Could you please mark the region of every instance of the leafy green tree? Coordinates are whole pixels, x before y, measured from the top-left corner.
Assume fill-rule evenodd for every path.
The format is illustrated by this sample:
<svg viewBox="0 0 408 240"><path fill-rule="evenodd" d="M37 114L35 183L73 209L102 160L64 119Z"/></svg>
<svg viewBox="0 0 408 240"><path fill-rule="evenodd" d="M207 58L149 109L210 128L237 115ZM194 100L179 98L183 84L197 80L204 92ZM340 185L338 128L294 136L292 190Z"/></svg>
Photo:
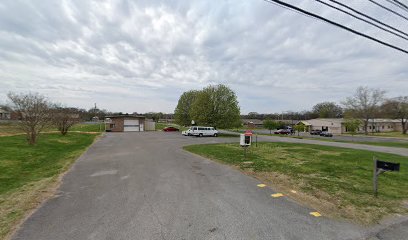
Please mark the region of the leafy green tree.
<svg viewBox="0 0 408 240"><path fill-rule="evenodd" d="M263 121L263 127L269 130L270 132L271 135L271 131L278 128L280 125L281 124L277 122L270 119L267 119Z"/></svg>
<svg viewBox="0 0 408 240"><path fill-rule="evenodd" d="M191 109L192 105L196 98L199 93L199 91L191 90L186 92L185 92L181 95L176 108L174 117L176 123L182 126L186 126L191 124L191 119L192 121L191 114Z"/></svg>
<svg viewBox="0 0 408 240"><path fill-rule="evenodd" d="M305 129L305 125L303 124L298 124L294 126L294 129L297 131L298 135L299 136L300 136L300 132L303 132Z"/></svg>
<svg viewBox="0 0 408 240"><path fill-rule="evenodd" d="M359 128L362 123L362 121L358 119L352 118L348 118L346 119L345 120L344 125L347 131L347 132L351 133L352 137L356 134Z"/></svg>
<svg viewBox="0 0 408 240"><path fill-rule="evenodd" d="M241 123L240 118L240 109L238 105L238 101L236 96L234 92L228 87L222 84L214 86L208 86L198 93L191 107L191 117L197 124L210 125L214 126L218 128L231 128L240 126Z"/></svg>
<svg viewBox="0 0 408 240"><path fill-rule="evenodd" d="M343 112L342 108L335 103L333 102L324 102L316 104L313 108L313 112L321 118L338 118L342 116Z"/></svg>

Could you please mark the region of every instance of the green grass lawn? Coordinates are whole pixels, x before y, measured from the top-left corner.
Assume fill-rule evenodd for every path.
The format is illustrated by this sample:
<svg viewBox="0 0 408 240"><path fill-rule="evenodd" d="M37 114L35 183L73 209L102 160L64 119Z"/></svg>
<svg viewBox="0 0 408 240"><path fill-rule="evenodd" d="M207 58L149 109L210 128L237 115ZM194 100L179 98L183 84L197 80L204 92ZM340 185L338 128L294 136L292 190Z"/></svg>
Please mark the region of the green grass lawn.
<svg viewBox="0 0 408 240"><path fill-rule="evenodd" d="M368 135L366 135L363 133L356 134L356 136L370 136L385 137L389 137L404 138L408 138L408 134L402 134L402 132L397 131L394 131L390 132L374 132L376 133L369 132ZM352 134L347 134L347 133L343 135L351 136L350 135Z"/></svg>
<svg viewBox="0 0 408 240"><path fill-rule="evenodd" d="M104 131L104 127L103 123L99 124L89 124L79 123L72 126L69 130L69 131L90 132L102 132ZM6 136L24 133L19 127L17 123L11 122L13 123L0 123L0 136ZM57 128L51 126L44 129L43 132L57 131Z"/></svg>
<svg viewBox="0 0 408 240"><path fill-rule="evenodd" d="M89 132L102 132L106 129L104 129L104 125L103 123L89 124L80 123L71 127L69 131Z"/></svg>
<svg viewBox="0 0 408 240"><path fill-rule="evenodd" d="M294 138L303 139L316 140L320 141L337 142L348 143L357 144L361 144L377 146L395 147L404 148L408 148L408 142L370 142L364 141L364 142L337 140L336 140L329 138L316 138L304 136L297 137L299 136L293 136Z"/></svg>
<svg viewBox="0 0 408 240"><path fill-rule="evenodd" d="M40 134L37 145L33 146L28 145L24 135L8 136L0 137L0 223L0 239L4 239L9 234L12 229L25 215L29 211L37 206L44 198L44 194L51 186L56 184L59 175L65 171L93 142L98 135L94 134L69 133L65 136L56 133Z"/></svg>
<svg viewBox="0 0 408 240"><path fill-rule="evenodd" d="M239 166L241 170L256 177L262 181L269 183L274 187L290 195L301 202L306 203L327 215L347 218L365 224L376 222L386 215L393 213L408 213L408 208L402 206L403 201L408 201L408 159L397 155L371 152L367 151L306 144L278 143L258 143L258 147L251 147L247 159L244 159L243 151L239 145L235 143L233 144L196 145L186 146L186 150L230 165ZM383 160L401 163L401 172L388 172L380 176L379 191L379 198L373 197L372 185L373 165L373 154ZM290 194L290 190L296 190L299 194Z"/></svg>
<svg viewBox="0 0 408 240"><path fill-rule="evenodd" d="M238 140L239 136L240 135L234 134L224 133L220 133L219 132L218 137L227 138L237 138Z"/></svg>
<svg viewBox="0 0 408 240"><path fill-rule="evenodd" d="M23 132L18 128L17 124L11 123L0 123L0 136L7 135L17 134Z"/></svg>

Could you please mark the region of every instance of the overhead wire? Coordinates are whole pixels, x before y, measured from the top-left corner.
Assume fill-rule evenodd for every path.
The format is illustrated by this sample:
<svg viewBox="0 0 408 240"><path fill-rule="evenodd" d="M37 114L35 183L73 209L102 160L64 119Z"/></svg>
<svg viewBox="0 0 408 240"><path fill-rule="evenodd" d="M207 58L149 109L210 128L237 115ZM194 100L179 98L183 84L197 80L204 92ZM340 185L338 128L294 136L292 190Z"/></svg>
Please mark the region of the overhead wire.
<svg viewBox="0 0 408 240"><path fill-rule="evenodd" d="M397 0L385 0L388 2L394 5L403 10L408 12L408 7L406 5L401 2Z"/></svg>
<svg viewBox="0 0 408 240"><path fill-rule="evenodd" d="M408 37L408 34L399 29L396 28L392 26L374 18L353 8L343 3L339 2L335 0L328 0L339 5L347 9L352 11L353 12L365 17L377 23L387 27L395 31L405 35Z"/></svg>
<svg viewBox="0 0 408 240"><path fill-rule="evenodd" d="M378 28L382 30L387 32L404 39L408 41L408 38L401 35L390 30L380 26L363 18L357 16L351 13L340 8L334 6L330 4L320 0L314 0L329 7L344 13L348 15L353 17L362 21ZM404 34L408 36L408 34L404 33Z"/></svg>
<svg viewBox="0 0 408 240"><path fill-rule="evenodd" d="M323 17L311 12L305 10L295 6L279 0L264 0L265 2L272 3L272 2L276 3L281 7L291 8L297 12L299 12L313 17L335 26L343 29L353 33L371 40L383 45L394 49L404 53L408 55L408 50L395 46L391 44L365 34L357 31L353 29Z"/></svg>
<svg viewBox="0 0 408 240"><path fill-rule="evenodd" d="M408 21L408 17L405 16L385 6L373 0L369 0L369 1L378 6L398 16Z"/></svg>

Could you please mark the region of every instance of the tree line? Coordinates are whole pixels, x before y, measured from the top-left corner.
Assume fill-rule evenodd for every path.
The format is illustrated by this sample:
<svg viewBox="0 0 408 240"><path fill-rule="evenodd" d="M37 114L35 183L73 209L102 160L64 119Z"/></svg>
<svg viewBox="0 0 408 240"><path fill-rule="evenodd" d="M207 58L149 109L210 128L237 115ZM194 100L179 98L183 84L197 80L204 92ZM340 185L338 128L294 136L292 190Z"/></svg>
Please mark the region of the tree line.
<svg viewBox="0 0 408 240"><path fill-rule="evenodd" d="M319 103L313 106L312 110L297 112L290 111L282 113L266 114L259 114L255 112L251 112L246 115L242 116L243 118L268 120L268 126L275 126L279 125L279 120L304 120L316 118L346 118L346 124L352 129L359 125L358 122L363 126L365 133L368 134L368 127L370 119L379 118L384 118L399 119L402 126L402 133L406 135L408 128L407 124L408 114L408 96L391 97L391 98L386 97L386 92L380 89L360 86L356 89L354 93L339 104L335 102L325 102ZM275 121L275 123L269 123L269 121Z"/></svg>
<svg viewBox="0 0 408 240"><path fill-rule="evenodd" d="M213 86L211 85L200 90L191 90L183 93L180 97L174 112L174 119L176 123L183 126L187 126L193 123L199 125L207 125L219 128L229 128L241 126L240 110L238 101L235 93L230 88L222 84Z"/></svg>

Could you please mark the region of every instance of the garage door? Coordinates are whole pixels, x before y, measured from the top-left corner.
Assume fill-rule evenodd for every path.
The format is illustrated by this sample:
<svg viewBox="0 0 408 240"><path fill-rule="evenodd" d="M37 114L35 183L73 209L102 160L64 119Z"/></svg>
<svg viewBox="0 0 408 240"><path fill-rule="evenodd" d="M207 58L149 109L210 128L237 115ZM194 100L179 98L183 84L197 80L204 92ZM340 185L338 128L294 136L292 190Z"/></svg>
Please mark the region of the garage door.
<svg viewBox="0 0 408 240"><path fill-rule="evenodd" d="M140 131L139 124L139 120L124 120L124 131L127 132L136 132Z"/></svg>

